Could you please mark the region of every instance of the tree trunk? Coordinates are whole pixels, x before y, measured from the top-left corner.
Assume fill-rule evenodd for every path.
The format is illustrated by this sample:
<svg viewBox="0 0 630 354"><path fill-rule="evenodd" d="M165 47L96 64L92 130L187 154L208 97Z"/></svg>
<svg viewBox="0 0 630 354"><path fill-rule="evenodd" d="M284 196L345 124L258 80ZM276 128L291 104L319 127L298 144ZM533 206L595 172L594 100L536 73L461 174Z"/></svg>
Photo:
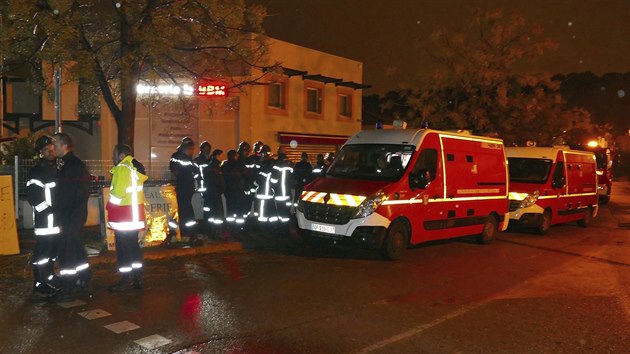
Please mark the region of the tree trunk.
<svg viewBox="0 0 630 354"><path fill-rule="evenodd" d="M124 69L121 78L121 112L120 117L116 119L118 130L118 144L126 144L133 148L135 128L135 123L136 101L137 95L136 91L137 75L133 74L137 71L132 69L136 65L132 65L132 68Z"/></svg>
<svg viewBox="0 0 630 354"><path fill-rule="evenodd" d="M118 130L118 144L126 144L133 148L135 127L136 97L137 99L136 85L139 78L139 72L140 64L133 58L129 58L134 54L132 28L126 21L123 7L123 15L120 26L120 57L121 73L120 80L121 106L120 117L116 118Z"/></svg>

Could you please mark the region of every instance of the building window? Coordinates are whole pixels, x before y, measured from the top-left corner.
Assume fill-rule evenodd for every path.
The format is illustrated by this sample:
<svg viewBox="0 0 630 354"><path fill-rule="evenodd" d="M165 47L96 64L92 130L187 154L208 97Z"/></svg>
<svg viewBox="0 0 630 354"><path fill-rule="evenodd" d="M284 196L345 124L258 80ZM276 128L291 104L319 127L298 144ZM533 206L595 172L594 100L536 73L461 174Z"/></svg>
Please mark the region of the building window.
<svg viewBox="0 0 630 354"><path fill-rule="evenodd" d="M264 108L266 114L277 115L287 115L288 113L287 109L288 101L288 82L287 78L279 77L270 82L265 85L265 99Z"/></svg>
<svg viewBox="0 0 630 354"><path fill-rule="evenodd" d="M280 82L276 82L268 84L268 93L267 106L271 108L282 109L286 109L286 104L284 95L285 91L285 87L284 83Z"/></svg>
<svg viewBox="0 0 630 354"><path fill-rule="evenodd" d="M311 113L320 114L322 113L322 89L320 88L307 87L306 92L306 109L307 113Z"/></svg>
<svg viewBox="0 0 630 354"><path fill-rule="evenodd" d="M347 94L339 94L338 96L339 112L339 116L343 117L344 118L351 118L352 116L352 96Z"/></svg>

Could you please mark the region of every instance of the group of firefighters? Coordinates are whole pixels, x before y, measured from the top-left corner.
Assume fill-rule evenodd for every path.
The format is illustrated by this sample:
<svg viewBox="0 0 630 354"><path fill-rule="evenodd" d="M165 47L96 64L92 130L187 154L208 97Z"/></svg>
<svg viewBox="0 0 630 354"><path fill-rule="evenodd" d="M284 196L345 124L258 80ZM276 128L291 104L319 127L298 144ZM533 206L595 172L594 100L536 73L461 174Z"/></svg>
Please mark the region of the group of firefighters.
<svg viewBox="0 0 630 354"><path fill-rule="evenodd" d="M249 216L263 225L276 223L285 224L290 220L291 208L300 196L303 187L324 170L334 157L331 152L325 157L321 153L314 168L310 163L306 153L302 153L301 160L294 165L288 158L282 148L278 149L276 157L273 158L270 146L260 141L256 142L253 147L246 141L241 142L235 150L227 151L227 159L223 160L223 151L219 149L212 150L211 144L205 140L199 146L199 154L193 158L195 145L191 138L185 136L170 160L169 168L175 176L175 185L178 207L179 227L182 238L188 239L191 246L198 244L197 234L217 233L225 230L224 223L240 229ZM192 205L193 196L197 191L201 194L203 201L203 219L201 225L197 223ZM168 245L172 245L172 235L164 242Z"/></svg>
<svg viewBox="0 0 630 354"><path fill-rule="evenodd" d="M193 158L195 145L191 138L184 138L170 160L170 170L174 174L179 216L179 226L182 236L187 237L191 246L198 244L197 235L220 232L225 222L239 229L249 216L263 224L279 223L286 225L290 218L291 208L299 197L304 186L324 170L334 157L332 153L325 157L320 154L314 167L308 162L308 154L302 153L300 162L293 165L280 147L274 160L269 146L257 141L253 148L245 141L239 144L237 150L228 151L226 160L222 159L223 150L213 149L207 141L201 142L199 154ZM33 293L54 301L71 301L77 293L91 296L91 274L85 248L81 239L81 230L87 218L90 176L85 164L73 153L73 141L67 134L57 133L53 137L43 136L36 140L35 149L40 158L28 174L26 187L28 201L33 206L35 243L32 259L34 278ZM125 290L130 287L142 289L141 275L143 266L138 237L139 231L145 229L145 200L143 185L148 178L143 165L132 156L132 148L120 143L114 147L112 154L114 166L111 170L112 178L106 209L108 213L108 227L114 229L119 280L108 288L112 292ZM191 199L197 191L203 198L203 229L198 230ZM171 234L164 243L171 245ZM56 261L59 268L55 272Z"/></svg>

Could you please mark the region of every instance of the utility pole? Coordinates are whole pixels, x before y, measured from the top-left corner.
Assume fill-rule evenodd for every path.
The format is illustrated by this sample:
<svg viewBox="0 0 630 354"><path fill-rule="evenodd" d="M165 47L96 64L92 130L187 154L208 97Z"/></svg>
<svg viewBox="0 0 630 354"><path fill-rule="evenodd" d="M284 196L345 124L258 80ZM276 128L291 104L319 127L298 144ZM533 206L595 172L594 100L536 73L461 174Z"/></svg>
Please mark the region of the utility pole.
<svg viewBox="0 0 630 354"><path fill-rule="evenodd" d="M55 69L53 74L54 84L54 97L55 119L55 133L61 133L61 83L62 69L61 65L57 65Z"/></svg>

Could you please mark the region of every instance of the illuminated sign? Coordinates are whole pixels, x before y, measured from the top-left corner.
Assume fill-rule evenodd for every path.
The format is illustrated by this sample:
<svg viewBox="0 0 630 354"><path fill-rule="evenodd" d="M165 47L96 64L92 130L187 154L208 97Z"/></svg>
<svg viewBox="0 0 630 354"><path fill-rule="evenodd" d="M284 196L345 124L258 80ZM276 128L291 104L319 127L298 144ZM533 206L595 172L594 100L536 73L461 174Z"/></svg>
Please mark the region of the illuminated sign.
<svg viewBox="0 0 630 354"><path fill-rule="evenodd" d="M190 85L186 84L180 85L167 84L153 85L141 84L137 84L136 91L139 96L156 94L168 96L177 96L181 95L188 96L192 96L194 93L194 88Z"/></svg>
<svg viewBox="0 0 630 354"><path fill-rule="evenodd" d="M197 91L196 93L198 97L224 97L228 96L228 91L226 85L221 83L210 83L200 82L197 86Z"/></svg>

